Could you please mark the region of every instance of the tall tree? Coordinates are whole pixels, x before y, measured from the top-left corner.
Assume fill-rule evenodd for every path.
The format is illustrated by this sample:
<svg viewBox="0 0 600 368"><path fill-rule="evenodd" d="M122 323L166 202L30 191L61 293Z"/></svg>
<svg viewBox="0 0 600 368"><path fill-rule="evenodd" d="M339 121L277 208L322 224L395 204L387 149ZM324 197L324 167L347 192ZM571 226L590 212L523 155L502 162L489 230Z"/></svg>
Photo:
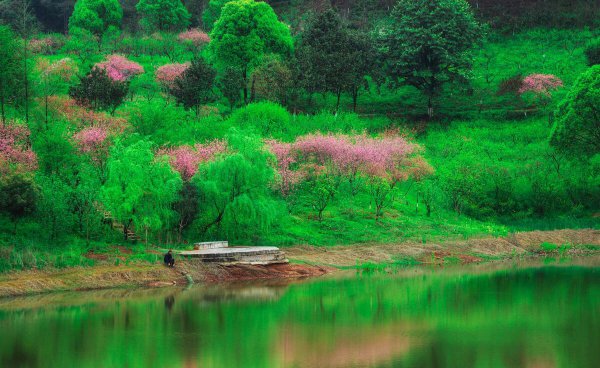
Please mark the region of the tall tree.
<svg viewBox="0 0 600 368"><path fill-rule="evenodd" d="M387 71L390 77L397 82L416 87L426 95L428 102L428 115L433 116L433 100L441 91L444 84L458 80L467 81L473 62L473 48L481 39L483 31L481 25L477 22L469 5L465 0L399 0L392 13L392 21L390 25L380 30L381 44L381 52L385 58Z"/></svg>
<svg viewBox="0 0 600 368"><path fill-rule="evenodd" d="M358 90L364 83L364 77L371 66L368 62L371 51L369 42L365 35L356 31L351 31L336 12L332 8L326 11L316 14L309 23L306 30L302 35L298 50L298 59L301 63L304 87L310 92L330 92L336 94L337 100L335 111L339 110L340 96L345 91L351 92L355 102L358 95Z"/></svg>
<svg viewBox="0 0 600 368"><path fill-rule="evenodd" d="M173 85L170 89L170 93L176 98L177 102L181 104L187 109L194 109L197 116L199 113L199 109L201 105L210 102L214 99L214 93L213 88L216 75L216 70L209 65L202 57L197 57L192 61L190 66L174 81Z"/></svg>
<svg viewBox="0 0 600 368"><path fill-rule="evenodd" d="M23 99L25 114L25 121L29 122L29 102L30 98L29 83L29 70L28 66L29 58L29 52L28 47L31 36L36 32L38 24L31 6L30 0L2 0L0 3L0 9L4 15L9 17L12 26L23 41L20 50L22 54L21 60L23 65L21 82L22 80Z"/></svg>
<svg viewBox="0 0 600 368"><path fill-rule="evenodd" d="M209 45L209 52L219 68L230 66L239 68L242 72L244 83L243 95L245 104L248 102L248 79L253 69L259 65L264 55L269 54L288 55L292 50L293 44L289 29L284 23L280 22L272 8L266 3L253 0L237 0L226 3L223 7L221 14L210 35L212 41Z"/></svg>
<svg viewBox="0 0 600 368"><path fill-rule="evenodd" d="M128 231L133 225L137 230L156 231L164 229L174 222L175 214L173 210L173 206L177 199L178 193L182 186L182 181L178 173L172 170L168 163L164 160L156 160L151 148L153 144L143 140L128 146L119 143L113 148L108 164L108 178L102 189L102 195L103 203L114 219L118 221L124 225L124 237L127 241Z"/></svg>
<svg viewBox="0 0 600 368"><path fill-rule="evenodd" d="M221 14L222 9L225 4L232 0L210 0L207 5L202 15L202 21L204 29L209 30L213 28L214 24L219 18Z"/></svg>
<svg viewBox="0 0 600 368"><path fill-rule="evenodd" d="M559 107L550 141L552 145L572 154L582 154L590 156L600 153L600 64L590 68L580 76L571 90Z"/></svg>
<svg viewBox="0 0 600 368"><path fill-rule="evenodd" d="M178 31L187 28L190 22L190 14L180 0L140 0L135 7L142 17L140 21L141 25L148 31Z"/></svg>
<svg viewBox="0 0 600 368"><path fill-rule="evenodd" d="M16 41L16 37L9 27L0 25L0 111L3 125L6 125L6 112L5 107L8 102L16 100L20 94L20 88L22 85L23 72L22 71L23 64L18 53L19 46Z"/></svg>
<svg viewBox="0 0 600 368"><path fill-rule="evenodd" d="M221 74L218 78L217 83L218 83L218 87L222 94L227 100L229 103L231 113L236 104L240 101L241 97L241 90L243 89L244 83L242 72L238 69L233 67L227 67Z"/></svg>
<svg viewBox="0 0 600 368"><path fill-rule="evenodd" d="M86 30L93 34L99 39L112 27L119 29L123 15L123 10L118 0L78 0L75 5L74 11L69 19L69 30L71 32L75 28Z"/></svg>

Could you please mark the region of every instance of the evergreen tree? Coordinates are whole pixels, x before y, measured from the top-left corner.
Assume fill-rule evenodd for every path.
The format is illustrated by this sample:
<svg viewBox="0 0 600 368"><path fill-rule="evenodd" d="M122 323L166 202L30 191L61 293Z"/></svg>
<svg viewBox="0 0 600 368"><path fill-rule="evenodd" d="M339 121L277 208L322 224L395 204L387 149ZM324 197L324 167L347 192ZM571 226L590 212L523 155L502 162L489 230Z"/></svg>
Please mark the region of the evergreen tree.
<svg viewBox="0 0 600 368"><path fill-rule="evenodd" d="M390 26L380 30L381 51L385 61L388 74L396 82L413 86L425 94L428 101L428 116L433 116L433 100L441 91L444 84L455 81L467 81L473 64L473 48L482 38L482 28L476 20L468 3L464 0L399 0L392 13L392 22Z"/></svg>

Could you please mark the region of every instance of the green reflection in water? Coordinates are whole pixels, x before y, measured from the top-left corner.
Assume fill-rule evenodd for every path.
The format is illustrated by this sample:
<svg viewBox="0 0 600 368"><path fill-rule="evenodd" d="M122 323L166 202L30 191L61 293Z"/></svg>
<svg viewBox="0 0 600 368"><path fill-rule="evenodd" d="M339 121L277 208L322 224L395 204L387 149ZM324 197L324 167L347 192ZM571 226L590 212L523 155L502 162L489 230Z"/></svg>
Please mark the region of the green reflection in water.
<svg viewBox="0 0 600 368"><path fill-rule="evenodd" d="M53 294L26 298L0 300L0 367L533 367L594 367L600 365L600 269L565 265L483 271L475 269L460 271L410 269L397 275L352 275L342 278L326 278L288 285L233 285L210 288L135 290Z"/></svg>

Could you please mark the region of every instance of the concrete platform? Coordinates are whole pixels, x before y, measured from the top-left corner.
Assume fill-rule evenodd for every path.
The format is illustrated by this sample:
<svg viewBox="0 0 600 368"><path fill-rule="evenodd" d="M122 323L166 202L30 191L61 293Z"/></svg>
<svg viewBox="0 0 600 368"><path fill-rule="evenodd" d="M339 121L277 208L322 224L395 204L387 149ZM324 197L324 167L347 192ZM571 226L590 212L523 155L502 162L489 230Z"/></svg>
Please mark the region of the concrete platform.
<svg viewBox="0 0 600 368"><path fill-rule="evenodd" d="M178 254L187 258L197 259L203 262L212 263L243 264L250 264L259 265L279 263L288 263L284 253L276 247L255 246L251 247L233 247L206 249L179 252Z"/></svg>

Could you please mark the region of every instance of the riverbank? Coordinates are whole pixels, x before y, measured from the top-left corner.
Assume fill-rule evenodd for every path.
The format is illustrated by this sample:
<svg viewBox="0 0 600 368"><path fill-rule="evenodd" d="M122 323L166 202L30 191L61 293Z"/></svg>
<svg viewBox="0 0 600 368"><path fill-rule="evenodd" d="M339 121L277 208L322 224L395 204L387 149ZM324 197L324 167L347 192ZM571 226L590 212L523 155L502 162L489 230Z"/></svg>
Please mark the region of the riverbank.
<svg viewBox="0 0 600 368"><path fill-rule="evenodd" d="M541 255L547 256L596 255L600 252L600 229L539 231L516 233L506 237L494 238L490 237L429 243L367 244L325 247L299 246L284 248L290 263L263 266L257 265L208 265L186 260L179 260L173 269L145 262L110 264L108 260L100 262L92 267L78 267L60 270L50 269L21 271L0 275L0 297L23 295L53 291L84 290L126 287L185 285L192 280L196 283L211 283L263 279L282 279L320 276L337 270L372 265L391 265L473 263L519 257Z"/></svg>

